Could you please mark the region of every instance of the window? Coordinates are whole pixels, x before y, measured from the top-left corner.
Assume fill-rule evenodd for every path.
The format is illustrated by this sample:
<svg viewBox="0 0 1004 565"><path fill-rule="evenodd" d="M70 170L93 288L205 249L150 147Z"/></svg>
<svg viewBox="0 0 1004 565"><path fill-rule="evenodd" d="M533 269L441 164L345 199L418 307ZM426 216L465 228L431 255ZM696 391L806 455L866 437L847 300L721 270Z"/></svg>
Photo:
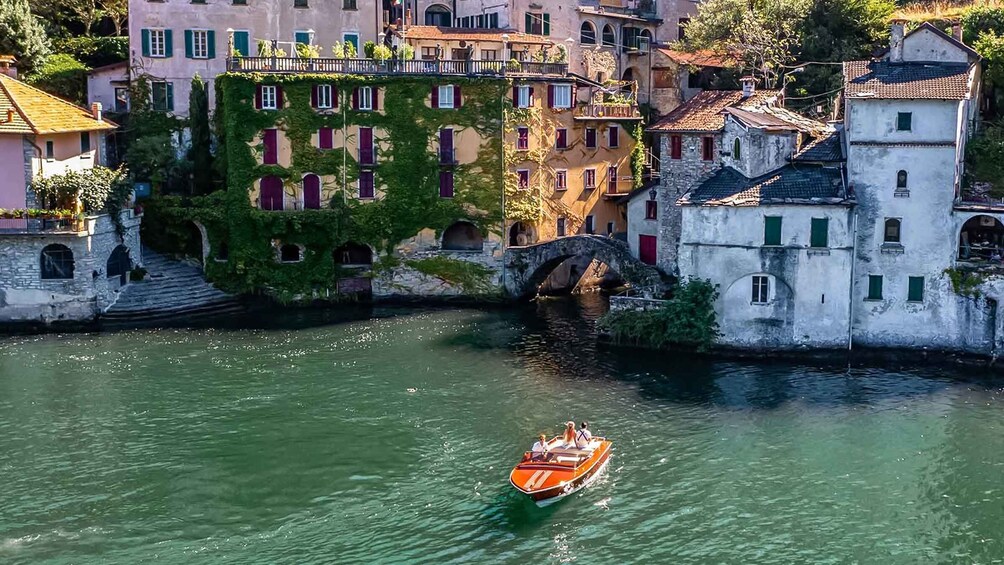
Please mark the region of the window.
<svg viewBox="0 0 1004 565"><path fill-rule="evenodd" d="M608 24L604 26L602 32L602 47L616 47L616 36L613 27Z"/></svg>
<svg viewBox="0 0 1004 565"><path fill-rule="evenodd" d="M649 200L645 202L645 220L653 220L657 219L658 207L657 201L653 200Z"/></svg>
<svg viewBox="0 0 1004 565"><path fill-rule="evenodd" d="M584 229L584 233L589 234L595 234L594 219L594 215L587 215L585 219Z"/></svg>
<svg viewBox="0 0 1004 565"><path fill-rule="evenodd" d="M868 275L868 293L866 299L869 300L881 300L882 298L883 277L880 275Z"/></svg>
<svg viewBox="0 0 1004 565"><path fill-rule="evenodd" d="M319 149L333 149L333 128L323 127L318 130L318 145Z"/></svg>
<svg viewBox="0 0 1004 565"><path fill-rule="evenodd" d="M690 22L690 18L679 18L678 23L678 40L683 41L686 37L686 27Z"/></svg>
<svg viewBox="0 0 1004 565"><path fill-rule="evenodd" d="M587 148L593 149L597 147L597 143L596 128L585 128L585 144Z"/></svg>
<svg viewBox="0 0 1004 565"><path fill-rule="evenodd" d="M584 190L590 190L595 189L596 185L596 170L592 168L584 169Z"/></svg>
<svg viewBox="0 0 1004 565"><path fill-rule="evenodd" d="M596 31L594 26L589 22L583 22L580 28L580 44L585 45L596 45Z"/></svg>
<svg viewBox="0 0 1004 565"><path fill-rule="evenodd" d="M285 195L282 180L275 176L268 176L261 179L259 183L259 207L263 210L284 210Z"/></svg>
<svg viewBox="0 0 1004 565"><path fill-rule="evenodd" d="M211 38L212 32L205 30L185 30L186 48L186 54L187 58L204 59L211 58L213 48Z"/></svg>
<svg viewBox="0 0 1004 565"><path fill-rule="evenodd" d="M232 0L232 4L235 5L247 5L247 0Z"/></svg>
<svg viewBox="0 0 1004 565"><path fill-rule="evenodd" d="M441 198L452 198L454 195L454 176L453 171L440 171L439 188L439 194Z"/></svg>
<svg viewBox="0 0 1004 565"><path fill-rule="evenodd" d="M451 55L449 59L459 61L466 60L467 56L467 48L451 48Z"/></svg>
<svg viewBox="0 0 1004 565"><path fill-rule="evenodd" d="M154 110L161 111L173 111L173 84L169 82L159 81L151 82L152 105Z"/></svg>
<svg viewBox="0 0 1004 565"><path fill-rule="evenodd" d="M555 143L556 149L567 149L567 129L563 128L557 128L556 131L556 141Z"/></svg>
<svg viewBox="0 0 1004 565"><path fill-rule="evenodd" d="M372 87L366 86L356 88L357 100L355 109L366 111L373 110L373 94Z"/></svg>
<svg viewBox="0 0 1004 565"><path fill-rule="evenodd" d="M421 60L436 60L436 47L421 47Z"/></svg>
<svg viewBox="0 0 1004 565"><path fill-rule="evenodd" d="M143 42L145 51L144 55L149 57L160 58L168 57L171 50L170 42L171 30L157 29L146 29L142 31L145 38Z"/></svg>
<svg viewBox="0 0 1004 565"><path fill-rule="evenodd" d="M371 170L364 170L360 171L358 184L359 198L369 199L370 198L374 198L375 194L374 181L374 172Z"/></svg>
<svg viewBox="0 0 1004 565"><path fill-rule="evenodd" d="M314 174L308 174L303 177L302 182L303 209L320 209L321 197L321 184L320 177Z"/></svg>
<svg viewBox="0 0 1004 565"><path fill-rule="evenodd" d="M308 4L308 0L293 0L293 6L297 8L305 8L309 7Z"/></svg>
<svg viewBox="0 0 1004 565"><path fill-rule="evenodd" d="M549 85L549 107L557 109L566 109L572 107L572 89L571 85L564 84L566 85Z"/></svg>
<svg viewBox="0 0 1004 565"><path fill-rule="evenodd" d="M58 244L52 244L42 248L40 259L41 279L46 280L59 280L72 279L74 272L74 260L72 251L66 246Z"/></svg>
<svg viewBox="0 0 1004 565"><path fill-rule="evenodd" d="M897 116L897 131L912 131L912 112L899 112Z"/></svg>
<svg viewBox="0 0 1004 565"><path fill-rule="evenodd" d="M714 137L702 137L702 159L706 161L712 161L714 158Z"/></svg>
<svg viewBox="0 0 1004 565"><path fill-rule="evenodd" d="M442 85L435 88L436 100L434 100L433 106L442 109L451 109L455 107L455 90L458 90L452 85Z"/></svg>
<svg viewBox="0 0 1004 565"><path fill-rule="evenodd" d="M357 0L343 0L343 10L357 10Z"/></svg>
<svg viewBox="0 0 1004 565"><path fill-rule="evenodd" d="M564 237L566 234L566 219L563 217L558 217L556 223L556 235L559 237Z"/></svg>
<svg viewBox="0 0 1004 565"><path fill-rule="evenodd" d="M609 194L613 194L617 193L618 183L617 175L618 171L617 166L609 166L607 172L607 191Z"/></svg>
<svg viewBox="0 0 1004 565"><path fill-rule="evenodd" d="M374 136L372 127L364 127L360 126L358 129L358 146L359 164L364 165L371 165L375 164Z"/></svg>
<svg viewBox="0 0 1004 565"><path fill-rule="evenodd" d="M811 218L810 241L810 247L817 248L824 248L828 247L828 218Z"/></svg>
<svg viewBox="0 0 1004 565"><path fill-rule="evenodd" d="M277 109L277 86L273 85L263 85L261 88L261 100L260 109L273 110Z"/></svg>
<svg viewBox="0 0 1004 565"><path fill-rule="evenodd" d="M128 111L128 87L114 87L114 93L115 97L114 108L114 112L124 112Z"/></svg>
<svg viewBox="0 0 1004 565"><path fill-rule="evenodd" d="M677 160L682 159L682 137L679 135L671 135L670 138L670 149L671 159Z"/></svg>
<svg viewBox="0 0 1004 565"><path fill-rule="evenodd" d="M454 130L451 128L440 129L439 136L440 164L447 165L456 164L454 142Z"/></svg>
<svg viewBox="0 0 1004 565"><path fill-rule="evenodd" d="M533 91L532 86L522 85L514 87L514 102L517 108L527 108L533 106Z"/></svg>
<svg viewBox="0 0 1004 565"><path fill-rule="evenodd" d="M521 190L527 190L529 187L529 180L530 176L529 174L529 170L517 170L518 184L518 188Z"/></svg>
<svg viewBox="0 0 1004 565"><path fill-rule="evenodd" d="M343 43L351 43L353 46L357 54L361 52L360 47L359 41L359 37L357 33L343 33Z"/></svg>
<svg viewBox="0 0 1004 565"><path fill-rule="evenodd" d="M54 141L45 141L45 158L50 160L54 159Z"/></svg>
<svg viewBox="0 0 1004 565"><path fill-rule="evenodd" d="M263 147L263 165L273 165L278 164L278 150L277 129L265 129L262 137Z"/></svg>
<svg viewBox="0 0 1004 565"><path fill-rule="evenodd" d="M901 220L896 218L886 218L884 226L884 243L897 244L901 244Z"/></svg>
<svg viewBox="0 0 1004 565"><path fill-rule="evenodd" d="M735 138L733 145L733 153L732 158L735 160L741 160L741 143L739 138Z"/></svg>
<svg viewBox="0 0 1004 565"><path fill-rule="evenodd" d="M924 293L924 277L916 277L912 276L908 278L908 301L913 302L922 302Z"/></svg>
<svg viewBox="0 0 1004 565"><path fill-rule="evenodd" d="M526 127L517 127L517 138L516 149L520 151L527 151L529 148L528 135L529 137L529 129Z"/></svg>
<svg viewBox="0 0 1004 565"><path fill-rule="evenodd" d="M609 126L607 131L608 135L608 148L615 148L619 147L619 134L620 128L615 125Z"/></svg>
<svg viewBox="0 0 1004 565"><path fill-rule="evenodd" d="M765 275L754 275L752 278L752 291L751 302L754 304L766 304L769 299L769 276Z"/></svg>
<svg viewBox="0 0 1004 565"><path fill-rule="evenodd" d="M481 52L481 60L498 60L498 50L482 49Z"/></svg>
<svg viewBox="0 0 1004 565"><path fill-rule="evenodd" d="M766 216L764 219L764 245L781 245L782 221L782 217L776 216Z"/></svg>
<svg viewBox="0 0 1004 565"><path fill-rule="evenodd" d="M610 235L614 233L615 228L615 224L612 220L607 223L606 231L607 235Z"/></svg>
<svg viewBox="0 0 1004 565"><path fill-rule="evenodd" d="M83 154L89 153L91 150L91 139L90 132L80 132L80 152Z"/></svg>
<svg viewBox="0 0 1004 565"><path fill-rule="evenodd" d="M308 46L312 44L311 37L311 32L307 31L294 31L294 45L296 46L301 45Z"/></svg>
<svg viewBox="0 0 1004 565"><path fill-rule="evenodd" d="M525 12L525 32L529 34L546 36L550 34L550 18L548 13L543 13Z"/></svg>
<svg viewBox="0 0 1004 565"><path fill-rule="evenodd" d="M286 263L301 262L301 250L298 245L290 244L281 245L280 252L280 261Z"/></svg>
<svg viewBox="0 0 1004 565"><path fill-rule="evenodd" d="M555 190L562 191L567 189L567 170L557 170L555 173Z"/></svg>
<svg viewBox="0 0 1004 565"><path fill-rule="evenodd" d="M908 177L908 173L904 170L899 170L897 174L896 186L897 190L902 190L907 189Z"/></svg>
<svg viewBox="0 0 1004 565"><path fill-rule="evenodd" d="M315 85L314 88L314 107L320 109L328 109L333 108L333 90L331 84Z"/></svg>

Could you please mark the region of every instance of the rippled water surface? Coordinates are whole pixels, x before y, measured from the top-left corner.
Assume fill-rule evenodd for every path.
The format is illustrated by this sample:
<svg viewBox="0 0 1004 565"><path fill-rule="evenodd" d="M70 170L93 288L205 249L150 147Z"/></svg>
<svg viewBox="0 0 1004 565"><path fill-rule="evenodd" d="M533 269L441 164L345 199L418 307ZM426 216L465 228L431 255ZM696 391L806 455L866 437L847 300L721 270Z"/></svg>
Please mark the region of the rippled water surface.
<svg viewBox="0 0 1004 565"><path fill-rule="evenodd" d="M0 345L0 563L560 563L987 563L1004 561L1004 419L1000 381L971 372L960 374L937 369L839 369L780 363L707 362L676 355L597 348L591 331L596 304L552 301L526 311L386 311L360 320L331 322L310 316L272 320L272 329L149 330L103 334L7 338ZM549 508L537 509L507 486L507 473L537 432L554 431L568 418L589 419L596 431L614 438L615 456L603 481Z"/></svg>

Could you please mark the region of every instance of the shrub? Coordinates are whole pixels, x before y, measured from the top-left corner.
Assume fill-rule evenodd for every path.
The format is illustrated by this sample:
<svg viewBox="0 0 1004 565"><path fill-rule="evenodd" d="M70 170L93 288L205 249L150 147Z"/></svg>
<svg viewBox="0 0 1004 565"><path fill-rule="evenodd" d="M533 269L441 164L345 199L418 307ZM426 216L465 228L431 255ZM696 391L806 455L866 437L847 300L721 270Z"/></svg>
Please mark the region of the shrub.
<svg viewBox="0 0 1004 565"><path fill-rule="evenodd" d="M714 307L719 294L716 288L709 280L691 279L682 283L676 290L674 297L659 308L645 311L611 311L598 321L599 328L609 333L615 342L658 348L673 346L692 347L699 351L707 351L720 334Z"/></svg>
<svg viewBox="0 0 1004 565"><path fill-rule="evenodd" d="M59 53L49 57L43 66L26 79L28 83L69 101L83 106L86 102L86 76L89 68L67 53Z"/></svg>
<svg viewBox="0 0 1004 565"><path fill-rule="evenodd" d="M98 67L128 60L128 37L122 37L72 37L56 40L53 47L55 52L69 54L91 68Z"/></svg>
<svg viewBox="0 0 1004 565"><path fill-rule="evenodd" d="M374 58L374 51L376 47L376 43L372 41L366 41L363 46L363 50L365 57L370 59Z"/></svg>
<svg viewBox="0 0 1004 565"><path fill-rule="evenodd" d="M96 213L105 211L110 208L118 209L128 197L131 190L123 170L114 170L103 167L96 167L80 172L74 171L37 179L32 182L32 188L36 195L39 203L47 208L75 208L78 201L86 213Z"/></svg>

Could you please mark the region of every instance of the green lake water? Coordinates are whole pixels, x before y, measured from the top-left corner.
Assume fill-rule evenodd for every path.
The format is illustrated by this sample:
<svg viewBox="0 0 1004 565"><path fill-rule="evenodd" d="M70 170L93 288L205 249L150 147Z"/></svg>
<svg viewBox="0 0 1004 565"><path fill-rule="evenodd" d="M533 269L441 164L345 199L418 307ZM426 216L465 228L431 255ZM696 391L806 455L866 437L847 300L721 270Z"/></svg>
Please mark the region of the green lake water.
<svg viewBox="0 0 1004 565"><path fill-rule="evenodd" d="M937 368L841 368L777 362L708 361L679 355L597 347L592 324L603 305L591 297L582 301L554 300L511 310L380 310L353 319L320 312L255 317L242 329L172 329L2 338L0 348L0 563L734 563L991 563L1004 561L1004 380L972 370L956 373ZM555 432L566 419L588 419L595 432L614 439L614 455L604 479L545 510L535 507L507 485L508 472L539 431Z"/></svg>

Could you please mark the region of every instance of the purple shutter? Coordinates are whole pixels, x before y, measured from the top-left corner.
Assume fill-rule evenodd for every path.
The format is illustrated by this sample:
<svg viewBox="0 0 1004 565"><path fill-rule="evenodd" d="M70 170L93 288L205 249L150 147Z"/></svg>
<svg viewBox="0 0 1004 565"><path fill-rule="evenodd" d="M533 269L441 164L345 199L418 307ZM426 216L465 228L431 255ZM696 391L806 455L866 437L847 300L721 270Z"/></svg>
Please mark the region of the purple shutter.
<svg viewBox="0 0 1004 565"><path fill-rule="evenodd" d="M431 88L431 104L432 108L439 108L439 89L438 85L433 85Z"/></svg>
<svg viewBox="0 0 1004 565"><path fill-rule="evenodd" d="M567 147L567 129L557 129L556 132L556 147L559 149L563 149Z"/></svg>
<svg viewBox="0 0 1004 565"><path fill-rule="evenodd" d="M369 165L374 164L373 135L373 130L369 127L359 127L359 160L360 164L365 164Z"/></svg>
<svg viewBox="0 0 1004 565"><path fill-rule="evenodd" d="M359 87L354 87L352 94L352 109L357 110L359 109Z"/></svg>
<svg viewBox="0 0 1004 565"><path fill-rule="evenodd" d="M361 171L359 179L359 194L360 198L374 198L374 175L373 171Z"/></svg>
<svg viewBox="0 0 1004 565"><path fill-rule="evenodd" d="M305 209L319 209L321 196L320 191L320 179L317 175L309 174L303 178L303 200Z"/></svg>
<svg viewBox="0 0 1004 565"><path fill-rule="evenodd" d="M554 108L555 89L554 85L548 85L547 99L547 103L549 108Z"/></svg>
<svg viewBox="0 0 1004 565"><path fill-rule="evenodd" d="M255 109L262 109L262 92L263 88L262 85L256 85L255 91L254 104Z"/></svg>
<svg viewBox="0 0 1004 565"><path fill-rule="evenodd" d="M333 149L333 129L331 128L323 127L319 129L319 135L318 144L320 149Z"/></svg>
<svg viewBox="0 0 1004 565"><path fill-rule="evenodd" d="M452 129L445 128L440 130L440 148L441 152L440 159L440 164L452 164L454 161L453 157L454 145L454 133Z"/></svg>
<svg viewBox="0 0 1004 565"><path fill-rule="evenodd" d="M318 94L319 86L314 84L311 88L311 107L316 108L318 107L318 98L319 98Z"/></svg>
<svg viewBox="0 0 1004 565"><path fill-rule="evenodd" d="M462 99L460 86L455 85L453 89L453 101L455 109L459 109L461 106Z"/></svg>
<svg viewBox="0 0 1004 565"><path fill-rule="evenodd" d="M275 88L276 96L276 106L277 110L281 110L284 106L283 99L283 92L282 87L277 85Z"/></svg>
<svg viewBox="0 0 1004 565"><path fill-rule="evenodd" d="M518 107L519 99L519 87L517 86L513 86L512 93L512 103L514 107Z"/></svg>
<svg viewBox="0 0 1004 565"><path fill-rule="evenodd" d="M275 165L278 161L277 156L278 152L277 141L277 130L273 129L266 129L263 134L263 143L264 147L263 156L263 164L268 165Z"/></svg>
<svg viewBox="0 0 1004 565"><path fill-rule="evenodd" d="M260 208L264 210L283 210L283 189L281 179L275 176L268 176L261 179L259 194Z"/></svg>
<svg viewBox="0 0 1004 565"><path fill-rule="evenodd" d="M379 111L379 90L376 86L371 88L372 102L372 111Z"/></svg>
<svg viewBox="0 0 1004 565"><path fill-rule="evenodd" d="M440 171L440 197L446 198L450 198L454 196L453 181L453 171Z"/></svg>
<svg viewBox="0 0 1004 565"><path fill-rule="evenodd" d="M335 84L329 85L330 89L331 97L331 104L332 108L337 108L339 102L338 97L339 99L339 92Z"/></svg>

